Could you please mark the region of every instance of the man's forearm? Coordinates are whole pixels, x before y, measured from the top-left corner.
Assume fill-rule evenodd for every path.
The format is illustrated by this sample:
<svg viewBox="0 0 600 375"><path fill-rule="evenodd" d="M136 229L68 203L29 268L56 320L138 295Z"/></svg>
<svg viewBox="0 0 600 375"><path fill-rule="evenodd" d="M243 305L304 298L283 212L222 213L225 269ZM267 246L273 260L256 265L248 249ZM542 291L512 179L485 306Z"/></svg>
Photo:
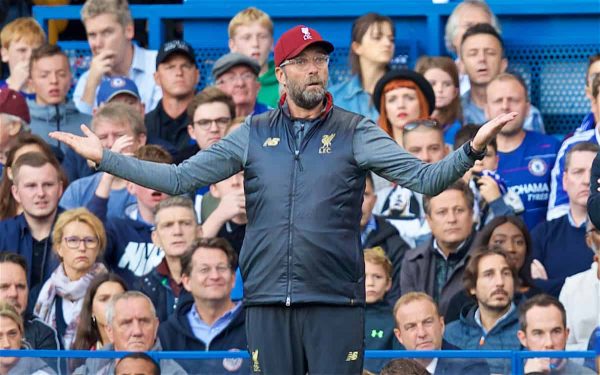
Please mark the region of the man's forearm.
<svg viewBox="0 0 600 375"><path fill-rule="evenodd" d="M473 165L474 161L470 159L462 148L453 152L440 162L429 164L423 162L407 152L379 128L370 121L365 121L357 126L353 142L356 161L361 167L371 170L385 178L411 190L429 195L437 195L449 185L461 177Z"/></svg>

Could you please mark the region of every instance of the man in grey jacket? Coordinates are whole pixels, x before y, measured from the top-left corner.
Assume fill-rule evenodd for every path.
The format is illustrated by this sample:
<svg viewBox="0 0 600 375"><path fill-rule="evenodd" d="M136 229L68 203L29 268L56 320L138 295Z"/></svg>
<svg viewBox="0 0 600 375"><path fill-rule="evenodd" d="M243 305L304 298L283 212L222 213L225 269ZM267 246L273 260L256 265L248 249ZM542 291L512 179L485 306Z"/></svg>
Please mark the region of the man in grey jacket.
<svg viewBox="0 0 600 375"><path fill-rule="evenodd" d="M244 169L248 224L240 258L247 318L247 333L253 372L303 374L308 371L318 373L358 373L362 370L365 291L364 282L364 264L360 242L361 205L366 173L370 170L401 185L429 195L437 194L467 171L476 160L483 157L487 143L508 122L515 118L515 113L502 115L483 126L472 141L437 164L426 164L407 153L369 119L333 106L333 97L327 91L329 53L335 48L311 28L300 25L285 32L275 46L276 75L284 90L279 108L250 118L239 128L222 140L177 166L157 165L119 156L103 150L98 139L84 126L85 138L66 133L53 133L54 138L68 144L85 157L99 164L100 169L174 195L190 191L222 180Z"/></svg>
<svg viewBox="0 0 600 375"><path fill-rule="evenodd" d="M68 58L59 46L46 44L40 47L32 52L30 67L31 83L35 93L35 100L27 100L31 117L30 126L32 132L40 136L47 142L65 152L67 148L49 137L48 133L52 131L66 131L80 134L80 124L89 124L92 117L79 113L73 102L66 98L72 82L72 77Z"/></svg>
<svg viewBox="0 0 600 375"><path fill-rule="evenodd" d="M135 352L158 351L162 350L160 342L157 338L157 334L159 322L153 305L150 299L141 292L129 291L113 297L107 307L107 333L111 343L101 349L105 351L118 351ZM80 367L75 370L74 375L90 374L99 375L111 375L115 373L116 360L109 358L90 358ZM182 375L188 374L173 359L160 360L160 371L165 374Z"/></svg>

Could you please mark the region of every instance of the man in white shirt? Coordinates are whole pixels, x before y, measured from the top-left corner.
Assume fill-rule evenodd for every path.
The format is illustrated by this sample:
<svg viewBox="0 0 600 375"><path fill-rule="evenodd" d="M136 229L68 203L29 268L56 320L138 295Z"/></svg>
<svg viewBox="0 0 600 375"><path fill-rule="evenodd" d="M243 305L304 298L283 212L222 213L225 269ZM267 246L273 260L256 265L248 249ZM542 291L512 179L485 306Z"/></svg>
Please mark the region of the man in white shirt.
<svg viewBox="0 0 600 375"><path fill-rule="evenodd" d="M570 331L566 345L566 350L586 350L590 336L593 331L598 324L600 313L600 230L594 226L594 225L589 219L586 225L586 243L594 252L594 261L589 270L567 277L561 291L559 299L564 306L567 312L567 326Z"/></svg>
<svg viewBox="0 0 600 375"><path fill-rule="evenodd" d="M80 77L75 88L73 99L78 110L83 113L92 114L98 88L103 79L107 76L119 75L128 77L135 82L141 94L142 101L145 105L146 112L153 110L162 96L162 91L156 84L153 76L156 68L157 51L150 51L133 44L134 30L133 20L126 1L110 0L87 0L81 11L81 18L86 30L89 45L93 55L89 70Z"/></svg>

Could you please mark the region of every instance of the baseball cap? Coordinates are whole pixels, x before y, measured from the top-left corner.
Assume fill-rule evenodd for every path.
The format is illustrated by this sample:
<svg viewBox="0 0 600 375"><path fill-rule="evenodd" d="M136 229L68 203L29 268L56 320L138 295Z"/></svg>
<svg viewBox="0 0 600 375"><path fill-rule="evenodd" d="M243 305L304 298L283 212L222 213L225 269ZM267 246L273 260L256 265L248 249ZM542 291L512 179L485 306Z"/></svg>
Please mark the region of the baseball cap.
<svg viewBox="0 0 600 375"><path fill-rule="evenodd" d="M30 123L30 115L28 107L26 101L22 95L16 91L12 90L7 87L2 87L4 88L0 88L0 113L3 113L19 117L28 124Z"/></svg>
<svg viewBox="0 0 600 375"><path fill-rule="evenodd" d="M191 45L182 40L170 40L172 41L165 42L160 48L157 55L156 62L156 66L158 69L158 65L162 63L175 53L185 55L196 67L197 65L195 57L195 53Z"/></svg>
<svg viewBox="0 0 600 375"><path fill-rule="evenodd" d="M239 65L244 65L248 67L258 76L261 68L257 61L245 55L238 53L229 53L220 57L214 64L212 70L212 75L215 80L223 74L232 68Z"/></svg>
<svg viewBox="0 0 600 375"><path fill-rule="evenodd" d="M280 36L274 48L274 60L275 66L280 66L283 62L300 54L307 47L314 44L318 44L322 46L328 54L334 50L334 46L329 42L324 40L316 30L303 25L297 25Z"/></svg>
<svg viewBox="0 0 600 375"><path fill-rule="evenodd" d="M108 102L118 95L124 93L129 94L141 100L139 92L136 84L132 80L127 77L123 76L114 76L105 78L101 83L98 90L97 99L97 104L100 105L104 103Z"/></svg>

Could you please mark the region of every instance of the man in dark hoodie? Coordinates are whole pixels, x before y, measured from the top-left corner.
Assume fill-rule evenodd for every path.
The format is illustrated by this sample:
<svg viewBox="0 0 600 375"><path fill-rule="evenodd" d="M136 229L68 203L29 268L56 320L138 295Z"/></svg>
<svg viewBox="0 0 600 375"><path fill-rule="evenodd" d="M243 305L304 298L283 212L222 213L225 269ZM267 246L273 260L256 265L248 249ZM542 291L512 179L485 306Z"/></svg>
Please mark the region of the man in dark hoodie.
<svg viewBox="0 0 600 375"><path fill-rule="evenodd" d="M32 132L38 135L51 145L59 147L63 152L67 152L67 147L48 137L49 132L62 130L81 134L80 124L89 124L91 119L88 115L80 114L72 100L68 100L67 96L72 82L72 77L68 58L59 46L46 44L33 51L31 57L30 68L31 84L35 94L35 100L27 100L31 117L30 127Z"/></svg>
<svg viewBox="0 0 600 375"><path fill-rule="evenodd" d="M243 351L247 347L244 310L240 302L233 302L229 296L235 282L235 271L237 267L237 255L231 246L223 238L199 238L193 242L191 246L181 259L183 286L193 297L180 302L174 314L160 326L158 334L164 351L182 350L191 351L225 350L232 351ZM226 358L217 360L197 360L179 361L186 371L193 373L227 374L236 373L250 373L249 361L238 358Z"/></svg>

